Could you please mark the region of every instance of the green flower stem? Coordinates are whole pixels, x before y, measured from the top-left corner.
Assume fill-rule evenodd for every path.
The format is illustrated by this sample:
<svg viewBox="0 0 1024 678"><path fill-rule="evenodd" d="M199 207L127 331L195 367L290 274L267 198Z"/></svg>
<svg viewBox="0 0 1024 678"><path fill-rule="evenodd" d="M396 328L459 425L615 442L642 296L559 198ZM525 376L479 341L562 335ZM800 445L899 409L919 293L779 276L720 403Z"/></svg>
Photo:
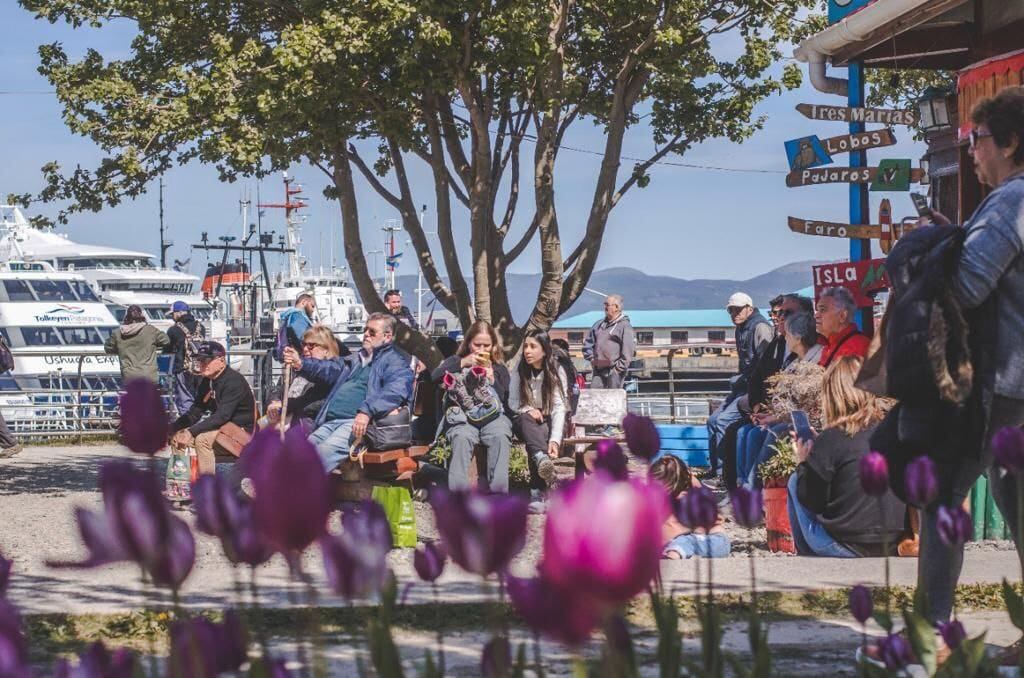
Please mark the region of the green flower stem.
<svg viewBox="0 0 1024 678"><path fill-rule="evenodd" d="M886 613L891 619L891 582L889 544L889 539L886 527L886 514L883 494L878 498L883 534L884 575L885 579L885 597Z"/></svg>
<svg viewBox="0 0 1024 678"><path fill-rule="evenodd" d="M250 592L250 605L252 612L252 618L257 620L262 619L257 582L256 567L250 565L249 594ZM255 627L256 631L257 639L264 657L269 657L269 652L268 643L264 627L262 623L257 623Z"/></svg>

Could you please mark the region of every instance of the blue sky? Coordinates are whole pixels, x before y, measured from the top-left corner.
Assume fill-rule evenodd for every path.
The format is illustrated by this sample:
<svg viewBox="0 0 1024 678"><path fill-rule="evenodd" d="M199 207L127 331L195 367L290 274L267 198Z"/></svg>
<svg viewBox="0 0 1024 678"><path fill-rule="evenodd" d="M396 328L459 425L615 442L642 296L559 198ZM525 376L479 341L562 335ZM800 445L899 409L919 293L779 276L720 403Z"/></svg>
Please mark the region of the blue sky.
<svg viewBox="0 0 1024 678"><path fill-rule="evenodd" d="M848 221L848 192L845 184L786 189L784 140L811 134L830 136L845 133L845 124L807 120L793 108L800 102L843 105L843 99L814 91L806 79L801 89L764 101L757 112L769 116L764 129L742 145L712 140L668 161L760 172L734 172L663 165L652 169L650 186L642 190L634 188L612 212L597 269L628 265L649 273L687 278L749 278L789 262L813 259L836 260L848 257L846 240L793 234L787 227L786 216L819 220ZM55 159L64 167L93 166L101 155L89 141L72 135L61 121L61 111L45 80L37 74L37 45L61 40L74 58L93 46L109 57L122 55L132 34L129 25L77 30L36 20L10 0L0 8L0 24L6 28L0 46L0 197L41 188L40 166ZM175 244L169 255L183 260L191 255L193 272L202 273L207 255L188 251L204 230L214 237L242 233L238 201L248 193L255 202L256 182L219 183L214 169L197 164L170 171L165 178L165 221ZM153 252L158 250L156 186L148 195L101 212L76 215L62 231L79 240ZM600 156L563 149L556 175L560 227L566 252L574 247L586 221ZM332 228L336 262L343 263L338 205L321 197L326 177L310 167L295 167L292 172L304 183L310 204L303 246L312 266L329 265ZM380 226L397 215L367 187L359 193L364 243L372 250L382 245ZM919 159L924 145L911 141L908 129L896 127L898 146L868 152L870 165L885 157ZM602 149L602 132L584 120L566 137L565 144L580 149ZM423 165L410 160L416 202L430 204L433 189ZM624 156L647 157L654 147L644 129L636 128L627 138ZM895 219L914 213L907 194L888 193L872 195L872 215L877 215L879 197L891 197ZM539 264L536 246L517 260L513 272L537 272ZM260 188L262 201L280 201L282 191L279 179L265 179ZM264 228L281 228L284 215L271 209L264 218ZM463 223L456 223L456 235L465 243L464 268L468 262L468 234ZM55 206L33 206L31 213L56 214ZM398 273L414 273L410 252ZM521 205L520 228L530 218ZM624 160L620 173L628 172L633 162ZM840 155L835 164L846 164L847 156ZM429 210L426 227L433 228ZM533 179L524 173L526 186Z"/></svg>

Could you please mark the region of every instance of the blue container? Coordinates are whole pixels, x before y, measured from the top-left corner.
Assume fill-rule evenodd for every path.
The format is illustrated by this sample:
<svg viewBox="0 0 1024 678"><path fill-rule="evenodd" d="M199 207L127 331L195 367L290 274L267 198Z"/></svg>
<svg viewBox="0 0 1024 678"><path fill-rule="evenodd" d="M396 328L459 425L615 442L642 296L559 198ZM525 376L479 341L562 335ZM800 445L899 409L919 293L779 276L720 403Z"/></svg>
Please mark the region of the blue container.
<svg viewBox="0 0 1024 678"><path fill-rule="evenodd" d="M654 457L654 461L663 454L671 454L692 467L709 467L709 455L707 430L705 426L668 424L656 424L661 440L659 454Z"/></svg>

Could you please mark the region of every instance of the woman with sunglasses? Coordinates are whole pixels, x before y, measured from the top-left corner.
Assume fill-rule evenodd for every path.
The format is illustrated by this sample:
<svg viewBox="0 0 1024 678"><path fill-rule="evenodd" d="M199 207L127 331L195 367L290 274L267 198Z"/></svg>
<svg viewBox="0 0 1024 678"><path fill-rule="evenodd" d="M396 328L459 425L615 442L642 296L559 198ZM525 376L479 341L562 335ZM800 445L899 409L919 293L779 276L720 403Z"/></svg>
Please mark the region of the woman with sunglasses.
<svg viewBox="0 0 1024 678"><path fill-rule="evenodd" d="M1017 475L998 470L993 464L992 437L1003 428L1024 425L1024 300L1024 87L1010 87L978 103L972 111L969 149L979 181L992 189L965 224L966 233L956 268L952 273L951 289L962 310L973 310L990 303L993 320L993 351L977 365L974 380L992 394L985 435L979 450L963 450L961 463L952 480L952 504L962 503L980 474L987 473L993 496L1011 528L1011 536L1017 537ZM948 547L939 539L937 529L937 506L931 505L924 512L920 568L933 621L946 621L951 611L952 597L962 564L964 546ZM948 218L936 213L931 220L938 224L950 224Z"/></svg>
<svg viewBox="0 0 1024 678"><path fill-rule="evenodd" d="M303 420L310 424L316 416L334 384L312 381L296 376L292 380L289 390L287 411L292 425ZM317 324L306 330L302 337L302 357L322 360L339 359L339 344L329 328L321 324ZM282 406L282 397L283 383L279 382L273 399L267 407L266 418L268 424L275 425L280 421ZM290 346L284 352L295 351Z"/></svg>

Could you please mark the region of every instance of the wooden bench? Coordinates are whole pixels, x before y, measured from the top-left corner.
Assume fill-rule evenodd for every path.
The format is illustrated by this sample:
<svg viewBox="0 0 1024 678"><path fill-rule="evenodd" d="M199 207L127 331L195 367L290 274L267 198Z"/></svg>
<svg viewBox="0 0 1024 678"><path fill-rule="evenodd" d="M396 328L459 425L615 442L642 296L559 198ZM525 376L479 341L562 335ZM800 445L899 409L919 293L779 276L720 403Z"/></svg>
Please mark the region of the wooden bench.
<svg viewBox="0 0 1024 678"><path fill-rule="evenodd" d="M627 397L624 389L599 389L589 388L581 390L576 412L566 426L572 433L562 440L562 449L571 448L575 464L576 478L582 477L588 469L586 454L591 447L604 440L613 440L624 443L625 435L608 436L593 432L588 433L586 428L620 427L627 412Z"/></svg>

